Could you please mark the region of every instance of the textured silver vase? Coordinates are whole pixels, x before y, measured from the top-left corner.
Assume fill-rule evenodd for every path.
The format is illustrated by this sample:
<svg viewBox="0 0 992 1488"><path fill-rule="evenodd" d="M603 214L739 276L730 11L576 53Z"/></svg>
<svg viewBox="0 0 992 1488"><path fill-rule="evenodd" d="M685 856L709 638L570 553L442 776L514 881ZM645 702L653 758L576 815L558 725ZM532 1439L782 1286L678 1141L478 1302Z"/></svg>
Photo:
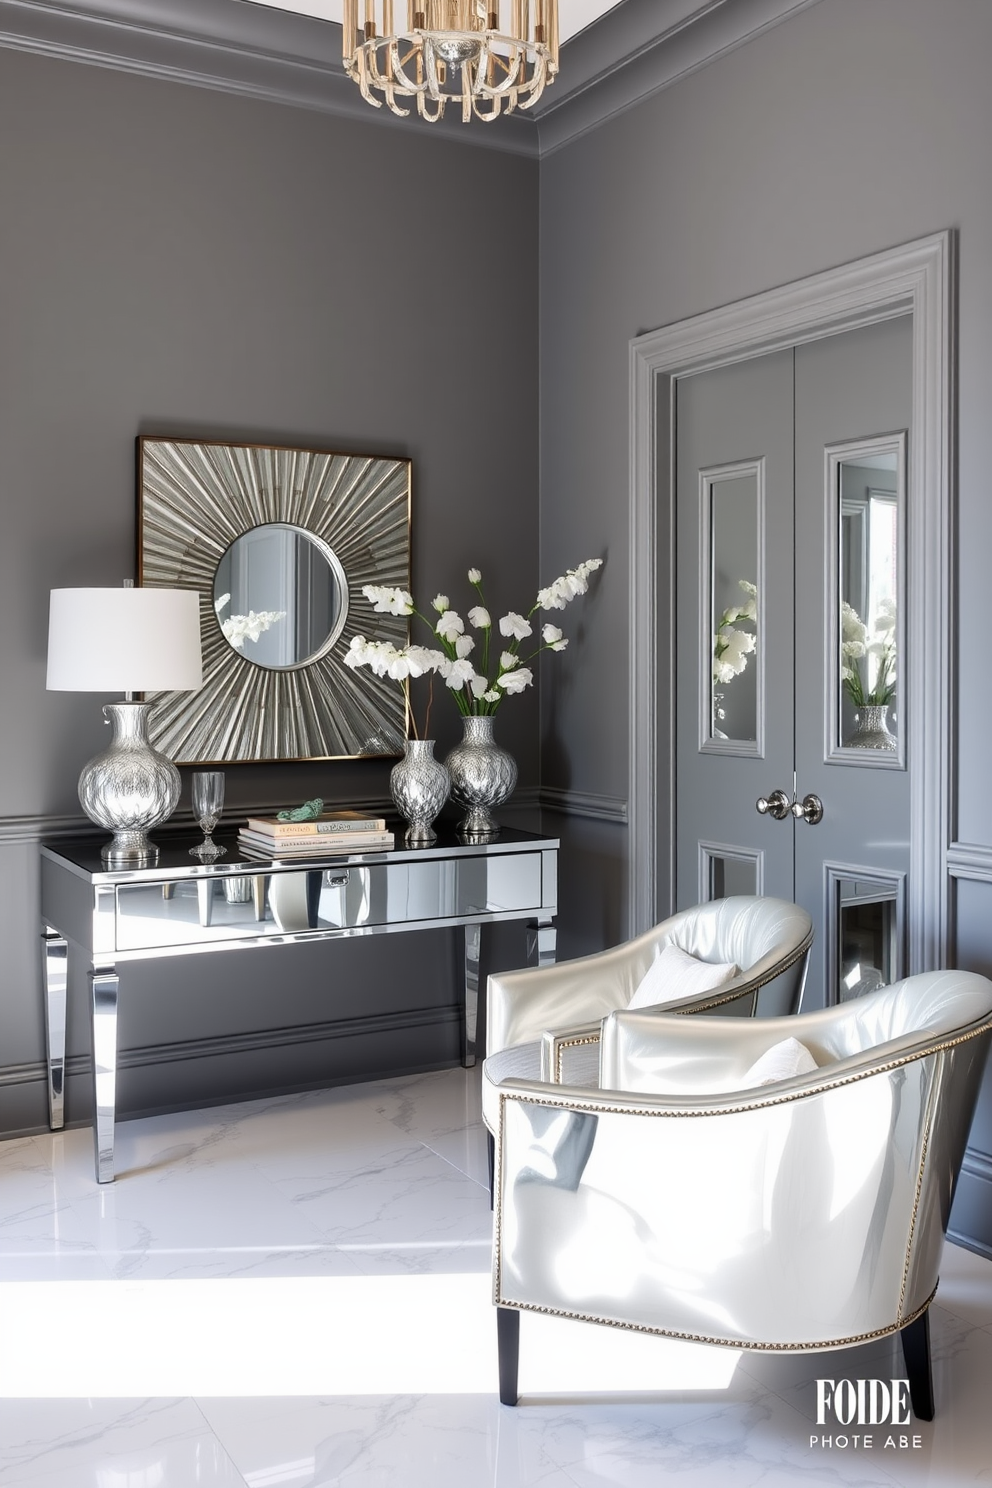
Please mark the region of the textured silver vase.
<svg viewBox="0 0 992 1488"><path fill-rule="evenodd" d="M887 725L888 705L864 705L859 708L857 727L845 741L845 746L892 752L898 748L898 741L889 731Z"/></svg>
<svg viewBox="0 0 992 1488"><path fill-rule="evenodd" d="M114 729L110 746L86 765L79 778L78 791L82 808L94 823L114 832L114 839L102 848L102 859L111 866L145 866L157 863L159 849L147 839L147 830L169 818L180 799L181 777L173 762L149 744L147 729L149 703L126 701L104 705L103 713Z"/></svg>
<svg viewBox="0 0 992 1488"><path fill-rule="evenodd" d="M445 762L451 778L451 797L468 812L460 826L461 835L477 840L484 840L496 834L499 829L490 813L511 795L517 780L517 766L512 756L495 743L493 735L494 719L490 716L465 716L463 720L463 740L448 755Z"/></svg>
<svg viewBox="0 0 992 1488"><path fill-rule="evenodd" d="M433 823L448 798L450 787L449 773L445 766L434 758L434 740L407 739L404 757L390 772L390 791L396 808L408 824L405 838L408 845L428 845L436 840Z"/></svg>

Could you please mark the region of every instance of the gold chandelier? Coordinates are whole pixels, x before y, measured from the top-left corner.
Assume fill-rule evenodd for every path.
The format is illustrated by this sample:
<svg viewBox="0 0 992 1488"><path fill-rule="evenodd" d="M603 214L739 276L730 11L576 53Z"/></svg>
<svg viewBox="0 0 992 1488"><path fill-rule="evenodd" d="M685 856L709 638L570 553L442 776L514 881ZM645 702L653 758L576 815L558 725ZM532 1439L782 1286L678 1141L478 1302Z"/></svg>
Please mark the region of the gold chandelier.
<svg viewBox="0 0 992 1488"><path fill-rule="evenodd" d="M394 0L344 0L343 57L346 73L357 82L366 101L379 109L384 101L394 113L406 117L412 110L398 106L397 98L415 98L418 114L432 122L442 117L447 103L459 104L464 122L475 116L490 122L504 112L531 107L558 72L558 0L395 0L396 8L407 7L407 30L394 30Z"/></svg>

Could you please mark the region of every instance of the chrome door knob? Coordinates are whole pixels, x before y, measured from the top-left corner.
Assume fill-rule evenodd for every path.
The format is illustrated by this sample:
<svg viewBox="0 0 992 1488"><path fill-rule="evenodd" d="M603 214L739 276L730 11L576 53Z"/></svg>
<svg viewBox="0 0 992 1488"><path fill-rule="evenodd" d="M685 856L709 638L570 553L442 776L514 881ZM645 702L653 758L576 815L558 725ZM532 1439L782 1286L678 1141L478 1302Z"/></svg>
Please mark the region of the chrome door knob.
<svg viewBox="0 0 992 1488"><path fill-rule="evenodd" d="M791 808L791 803L788 794L780 789L776 789L767 797L761 797L756 802L756 809L760 815L770 815L777 820L783 820L788 816Z"/></svg>
<svg viewBox="0 0 992 1488"><path fill-rule="evenodd" d="M816 825L823 819L824 809L821 800L815 794L809 793L801 801L797 800L792 804L791 809L797 819L803 819L810 825Z"/></svg>

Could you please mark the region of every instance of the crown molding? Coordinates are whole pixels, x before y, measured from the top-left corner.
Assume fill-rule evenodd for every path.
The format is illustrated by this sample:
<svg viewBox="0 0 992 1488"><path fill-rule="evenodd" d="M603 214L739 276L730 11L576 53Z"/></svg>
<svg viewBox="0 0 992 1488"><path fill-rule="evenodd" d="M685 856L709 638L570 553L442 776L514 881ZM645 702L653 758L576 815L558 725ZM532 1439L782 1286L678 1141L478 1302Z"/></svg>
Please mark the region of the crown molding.
<svg viewBox="0 0 992 1488"><path fill-rule="evenodd" d="M539 145L534 121L519 116L500 120L498 128L467 128L454 118L431 124L416 117L398 118L384 107L377 110L366 103L341 66L341 25L238 0L0 0L0 47L211 89L342 117L359 122L506 152L536 157Z"/></svg>
<svg viewBox="0 0 992 1488"><path fill-rule="evenodd" d="M569 86L557 92L560 76L551 92L546 92L535 110L540 136L540 154L543 158L817 2L811 0L665 0L628 0L564 45L562 67Z"/></svg>
<svg viewBox="0 0 992 1488"><path fill-rule="evenodd" d="M535 158L549 154L818 0L626 0L562 46L562 73L531 114L504 117L491 126L475 120L468 127L452 117L431 125L414 116L403 120L367 104L342 68L339 24L239 0L0 0L0 46L316 111L384 127Z"/></svg>

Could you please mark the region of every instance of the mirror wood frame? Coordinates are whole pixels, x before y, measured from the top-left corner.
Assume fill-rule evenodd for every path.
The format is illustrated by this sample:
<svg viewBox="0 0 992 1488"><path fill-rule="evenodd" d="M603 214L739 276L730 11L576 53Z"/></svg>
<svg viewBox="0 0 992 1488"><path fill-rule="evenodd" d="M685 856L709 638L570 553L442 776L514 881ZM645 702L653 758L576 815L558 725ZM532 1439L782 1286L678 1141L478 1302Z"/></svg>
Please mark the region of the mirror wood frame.
<svg viewBox="0 0 992 1488"><path fill-rule="evenodd" d="M410 588L410 460L271 444L249 444L143 436L138 439L138 583L144 586L194 589L200 598L204 682L201 691L152 693L151 742L181 765L401 756L407 726L405 696L394 681L343 665L351 635L364 632L402 647L408 640L408 618L376 614L362 590L368 583ZM305 665L276 669L258 665L229 645L215 612L213 586L218 562L240 536L267 524L286 524L313 535L337 556L347 580L347 623L331 646Z"/></svg>

